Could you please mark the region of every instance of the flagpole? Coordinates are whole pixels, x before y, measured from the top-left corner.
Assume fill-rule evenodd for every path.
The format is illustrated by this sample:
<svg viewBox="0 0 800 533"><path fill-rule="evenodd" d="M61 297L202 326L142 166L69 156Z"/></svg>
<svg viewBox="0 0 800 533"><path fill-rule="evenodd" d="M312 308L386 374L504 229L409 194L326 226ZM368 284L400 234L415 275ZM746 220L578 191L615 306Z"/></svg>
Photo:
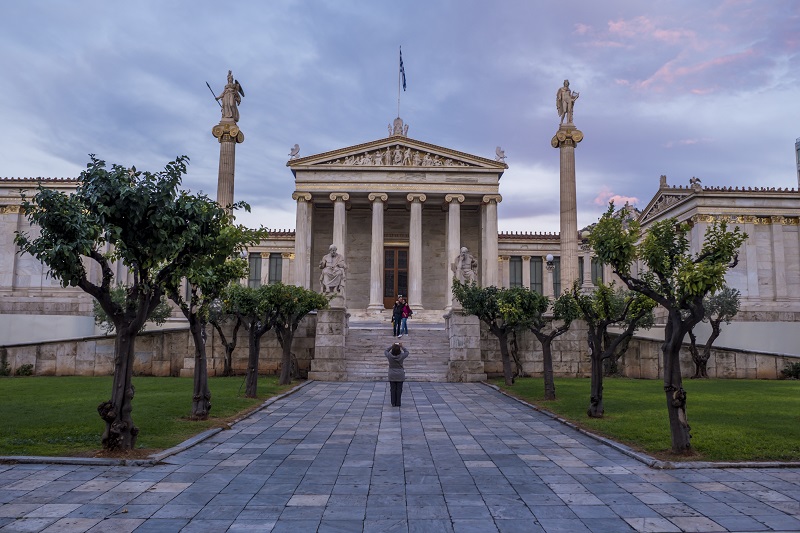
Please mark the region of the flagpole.
<svg viewBox="0 0 800 533"><path fill-rule="evenodd" d="M401 53L401 46L400 49L400 53L398 65L398 107L397 116L399 119L400 115L400 98L401 78L401 74L402 76L401 69L400 61Z"/></svg>

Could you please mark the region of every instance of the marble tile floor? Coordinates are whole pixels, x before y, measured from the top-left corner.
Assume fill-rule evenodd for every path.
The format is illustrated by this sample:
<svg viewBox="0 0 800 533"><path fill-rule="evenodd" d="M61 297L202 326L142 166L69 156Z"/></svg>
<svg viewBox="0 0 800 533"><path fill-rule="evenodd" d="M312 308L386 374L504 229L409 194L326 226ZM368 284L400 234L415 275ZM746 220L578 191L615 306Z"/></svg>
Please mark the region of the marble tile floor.
<svg viewBox="0 0 800 533"><path fill-rule="evenodd" d="M655 470L482 384L406 382L401 409L389 406L387 382L330 383L312 382L226 430L154 466L83 466L76 464L0 464L0 532L116 533L177 532L485 532L610 533L633 532L800 531L800 469L693 469Z"/></svg>

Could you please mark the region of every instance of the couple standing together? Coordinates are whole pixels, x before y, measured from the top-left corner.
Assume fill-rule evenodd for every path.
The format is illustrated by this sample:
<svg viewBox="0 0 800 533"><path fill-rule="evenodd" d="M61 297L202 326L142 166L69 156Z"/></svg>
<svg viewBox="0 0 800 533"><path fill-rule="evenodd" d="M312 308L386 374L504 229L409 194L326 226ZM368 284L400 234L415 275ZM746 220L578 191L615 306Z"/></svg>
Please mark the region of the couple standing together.
<svg viewBox="0 0 800 533"><path fill-rule="evenodd" d="M393 336L400 338L403 334L408 335L407 320L412 316L413 312L405 299L400 295L394 304L392 312Z"/></svg>

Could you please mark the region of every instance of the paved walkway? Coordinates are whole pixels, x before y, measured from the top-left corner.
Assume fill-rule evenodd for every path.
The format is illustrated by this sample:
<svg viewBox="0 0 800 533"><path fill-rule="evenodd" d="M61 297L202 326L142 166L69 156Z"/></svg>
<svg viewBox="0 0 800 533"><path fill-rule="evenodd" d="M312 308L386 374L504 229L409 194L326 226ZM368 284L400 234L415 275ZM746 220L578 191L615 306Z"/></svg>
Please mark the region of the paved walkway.
<svg viewBox="0 0 800 533"><path fill-rule="evenodd" d="M216 532L304 531L547 532L800 531L800 469L750 469L654 470L480 384L407 383L401 408L389 407L387 383L314 383L276 402L241 423L155 466L0 465L0 532Z"/></svg>

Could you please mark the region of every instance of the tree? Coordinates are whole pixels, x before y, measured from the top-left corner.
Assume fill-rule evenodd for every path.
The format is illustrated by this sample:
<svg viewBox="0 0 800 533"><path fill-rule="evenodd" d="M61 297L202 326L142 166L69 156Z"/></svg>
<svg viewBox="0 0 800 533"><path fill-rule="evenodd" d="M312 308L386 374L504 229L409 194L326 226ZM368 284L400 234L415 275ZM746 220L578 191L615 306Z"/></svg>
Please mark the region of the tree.
<svg viewBox="0 0 800 533"><path fill-rule="evenodd" d="M116 331L113 386L110 399L97 408L106 425L102 438L103 447L112 450L129 450L134 448L139 430L134 424L131 415L134 390L132 383L135 337L161 300L166 280L196 259L198 236L204 230L193 222L192 214L185 209L192 204L188 193L178 190L189 159L182 155L166 165L164 170L156 173L142 172L115 164L108 171L105 162L90 155L91 160L80 176L80 184L71 195L40 187L31 201L24 197L22 204L29 222L41 229L38 238L19 231L14 239L22 253L30 253L49 268L50 274L66 286L78 287L94 297L113 323ZM112 296L112 261L120 261L129 269L133 282L128 288L124 303L115 302ZM100 268L100 281L89 275L88 263Z"/></svg>
<svg viewBox="0 0 800 533"><path fill-rule="evenodd" d="M493 286L481 287L474 283L463 283L454 278L452 291L457 300L462 304L464 313L474 315L488 326L490 332L498 338L500 347L504 378L506 385L513 385L513 378L508 343L508 334L517 329L527 326L530 321L533 293L527 289L520 287L516 287L508 289Z"/></svg>
<svg viewBox="0 0 800 533"><path fill-rule="evenodd" d="M257 398L258 369L260 352L260 341L262 336L274 326L272 300L270 295L273 285L266 285L256 288L246 287L236 284L231 284L223 293L224 308L229 310L231 314L237 316L248 333L248 342L249 346L247 371L245 382L245 397Z"/></svg>
<svg viewBox="0 0 800 533"><path fill-rule="evenodd" d="M703 321L709 321L713 331L703 346L703 353L699 353L696 341L696 337L692 329L688 333L690 340L690 351L696 368L694 378L708 378L707 365L710 358L712 344L720 335L722 322L729 324L734 316L738 313L740 304L740 290L726 286L715 294L706 296L703 303L704 311Z"/></svg>
<svg viewBox="0 0 800 533"><path fill-rule="evenodd" d="M232 364L232 356L237 344L238 332L243 323L240 316L233 314L224 304L222 298L218 298L211 303L209 310L209 321L217 332L225 350L225 354L223 360L223 376L228 377L234 375ZM232 330L230 339L226 336L224 328L227 323L232 323Z"/></svg>
<svg viewBox="0 0 800 533"><path fill-rule="evenodd" d="M162 297L159 303L147 318L147 321L160 325L165 323L172 313L172 309L165 297ZM103 329L107 335L114 332L115 328L114 323L102 308L96 299L93 303L93 313L95 317L95 324ZM127 295L128 287L122 284L117 284L111 291L111 298L119 305L124 305ZM146 324L142 326L142 331L146 328Z"/></svg>
<svg viewBox="0 0 800 533"><path fill-rule="evenodd" d="M281 370L279 381L280 385L290 384L293 376L291 370L291 349L295 333L302 319L310 312L314 310L327 308L329 303L328 297L311 290L292 285L285 285L280 282L269 286L269 297L271 310L269 314L274 324L277 338L282 349Z"/></svg>
<svg viewBox="0 0 800 533"><path fill-rule="evenodd" d="M613 270L629 289L645 294L667 310L665 341L662 346L664 381L664 387L670 424L673 453L687 453L691 450L689 425L686 416L686 392L683 388L679 354L685 335L704 317L703 300L705 296L722 288L726 271L738 263L737 250L748 236L737 227L729 232L725 221L716 221L708 227L699 254L690 254L687 235L688 225L679 223L673 218L655 222L642 239L639 224L635 221L624 224L622 219L613 215L613 202L591 233L590 243L601 261L612 266ZM632 265L637 258L641 260L645 268L638 274L633 274Z"/></svg>
<svg viewBox="0 0 800 533"><path fill-rule="evenodd" d="M190 223L201 227L202 231L196 234L196 256L193 262L175 270L166 283L166 290L170 298L182 312L188 321L195 348L193 383L192 419L207 420L211 407L211 394L208 383L206 347L206 326L209 319L211 305L229 284L246 276L247 272L247 262L238 256L238 252L266 237L266 231L249 229L233 223L232 213L205 196L200 195L182 199L189 204L184 211L192 216ZM242 208L250 210L246 203L233 204L232 209ZM183 279L188 287L186 293L182 292Z"/></svg>
<svg viewBox="0 0 800 533"><path fill-rule="evenodd" d="M591 371L590 405L587 411L588 416L594 418L602 418L604 413L603 396L603 362L619 353L619 351L627 347L627 342L638 328L650 329L654 322L653 310L656 304L653 300L642 294L620 288L615 289L614 284L605 284L601 282L591 293L582 293L577 282L572 289L572 294L582 315L588 326L588 342L590 351ZM612 339L607 328L615 325L621 327L622 331Z"/></svg>
<svg viewBox="0 0 800 533"><path fill-rule="evenodd" d="M530 291L531 295L530 320L529 329L541 344L543 357L544 399L548 401L557 399L554 381L551 341L568 331L572 323L578 316L578 309L573 298L569 293L565 293L553 301L546 297L534 291ZM552 312L547 314L549 308Z"/></svg>

